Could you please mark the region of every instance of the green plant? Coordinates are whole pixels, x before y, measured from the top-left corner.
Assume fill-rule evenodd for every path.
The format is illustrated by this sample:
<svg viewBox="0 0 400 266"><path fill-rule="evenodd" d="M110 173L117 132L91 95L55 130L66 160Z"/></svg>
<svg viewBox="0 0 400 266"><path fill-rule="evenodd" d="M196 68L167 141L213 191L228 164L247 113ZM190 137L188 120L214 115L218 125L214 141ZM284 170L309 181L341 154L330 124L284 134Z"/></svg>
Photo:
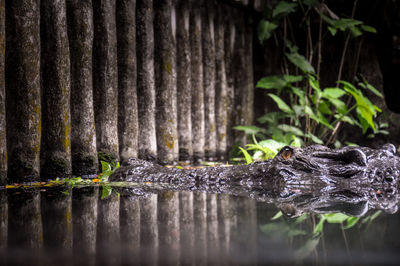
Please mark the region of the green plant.
<svg viewBox="0 0 400 266"><path fill-rule="evenodd" d="M108 181L109 176L117 169L121 166L120 165L119 162L116 162L114 168L112 163L101 161L102 171L103 172L99 175L99 179L84 179L81 177L75 177L71 178L59 179L58 178L53 182L51 183L60 184L64 184L68 185L72 187L79 186L83 186L92 185L94 181L98 182L101 186L102 187L101 198L102 199L111 195L112 191L112 187ZM62 193L68 193L68 191L66 191Z"/></svg>
<svg viewBox="0 0 400 266"><path fill-rule="evenodd" d="M258 35L260 42L265 43L268 39L273 38L277 46L283 47L283 57L281 69L282 74L265 77L258 81L257 87L268 90L268 95L276 104L279 111L268 113L256 120L262 126L236 126L235 130L240 130L252 136L253 144L246 145L246 150L241 150L246 158L246 163L250 162L249 155L253 160L268 159L276 155L279 149L286 145L300 146L313 143L329 145L334 143L335 147L341 147L343 140L337 140L338 133L344 123L360 128L364 134L370 129L370 137L379 134L386 134L384 125L377 125L374 119L381 110L365 96L365 92L369 91L380 97L384 96L377 90L362 76L358 79L355 74L352 82L342 80L343 67L350 40L357 40L364 32L375 33L375 29L353 18L358 0L354 1L352 16L348 18L340 18L330 10L323 0L295 0L291 2L281 1L272 9L267 7L264 19L259 22ZM337 36L339 32L344 33L344 41L342 55L339 66L336 85L321 89L319 76L322 62L322 43L328 35ZM300 13L299 29L304 29L306 42L305 47L305 55L300 54L300 49L296 46L296 42L291 15L299 17ZM311 22L316 16L319 20L315 29ZM313 39L313 32L318 32L317 40ZM249 151L254 151L252 157Z"/></svg>
<svg viewBox="0 0 400 266"><path fill-rule="evenodd" d="M363 217L357 217L351 216L341 213L315 214L307 213L295 218L289 218L283 215L282 211L278 211L271 219L271 222L260 226L260 230L265 234L271 236L278 235L289 240L289 243L293 243L294 239L302 238L300 246L296 248L295 254L296 260L301 260L309 256L312 252L316 253L319 245L324 236L324 227L326 224L337 225L342 233L343 240L345 243L347 249L349 249L345 231L357 226L359 230L367 230L371 224L382 212L378 211ZM307 224L311 224L311 226L307 226Z"/></svg>

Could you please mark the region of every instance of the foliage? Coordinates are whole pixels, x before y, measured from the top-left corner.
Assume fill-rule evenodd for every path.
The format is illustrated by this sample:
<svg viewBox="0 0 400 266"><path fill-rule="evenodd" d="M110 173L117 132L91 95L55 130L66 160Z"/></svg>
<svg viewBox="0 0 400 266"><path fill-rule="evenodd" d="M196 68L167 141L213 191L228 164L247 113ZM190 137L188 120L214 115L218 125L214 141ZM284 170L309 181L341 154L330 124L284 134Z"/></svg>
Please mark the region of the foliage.
<svg viewBox="0 0 400 266"><path fill-rule="evenodd" d="M101 178L97 179L85 179L81 177L66 178L61 180L61 179L56 178L55 183L62 184L66 184L72 187L79 186L91 185L94 183L92 182L98 183L101 185L102 189L101 195L101 199L110 196L112 192L112 188L109 182L108 181L109 176L118 168L120 167L119 161L114 164L103 161L101 161L102 169L102 173L98 176ZM64 192L68 194L68 191ZM112 166L115 165L114 167Z"/></svg>
<svg viewBox="0 0 400 266"><path fill-rule="evenodd" d="M331 145L339 148L344 140L337 140L339 130L345 124L359 128L365 134L370 131L368 137L373 137L377 134L386 134L387 123L377 124L374 119L381 110L364 95L368 91L379 97L383 97L381 93L375 88L361 75L357 76L351 81L341 80L349 39L356 40L365 33L377 33L374 28L352 17L348 18L339 18L323 1L313 0L297 0L295 1L280 1L272 8L266 7L265 16L260 22L258 28L258 35L260 42L264 43L273 37L276 44L285 47L281 75L273 75L265 77L258 81L257 87L268 90L268 95L276 105L279 111L268 113L256 120L260 126L238 126L234 128L252 136L253 144L246 145L246 149L241 149L247 163L253 160L264 160L274 157L282 146L290 145L299 147L313 143ZM340 32L344 34L345 41L336 84L325 88L321 88L319 75L322 58L322 43L328 35L338 36ZM304 30L306 36L305 55L301 54L294 38L292 16L300 14L301 18L299 28ZM320 19L317 25L311 23L316 17ZM317 40L313 40L313 33L318 32ZM355 0L353 15L356 7Z"/></svg>
<svg viewBox="0 0 400 266"><path fill-rule="evenodd" d="M369 225L383 212L379 211L364 217L357 217L351 216L341 213L315 214L306 213L296 218L289 218L283 215L282 211L279 211L271 218L271 222L260 226L260 230L267 235L272 236L278 235L290 239L291 244L295 238L303 237L302 242L303 244L295 252L296 259L301 260L309 256L312 252L316 252L321 239L324 237L323 231L326 224L338 225L344 238L346 237L345 231L357 226L359 230L368 230ZM312 223L311 227L306 227L309 222Z"/></svg>

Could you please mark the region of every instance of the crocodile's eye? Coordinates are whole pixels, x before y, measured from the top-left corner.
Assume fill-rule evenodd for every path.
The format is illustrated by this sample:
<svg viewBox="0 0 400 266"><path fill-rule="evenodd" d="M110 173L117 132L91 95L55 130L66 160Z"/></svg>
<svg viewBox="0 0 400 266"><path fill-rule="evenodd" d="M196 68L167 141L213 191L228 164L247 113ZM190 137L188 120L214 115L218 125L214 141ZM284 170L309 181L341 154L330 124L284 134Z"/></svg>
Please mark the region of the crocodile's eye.
<svg viewBox="0 0 400 266"><path fill-rule="evenodd" d="M278 155L279 155L285 160L287 160L291 158L293 154L293 148L292 148L288 146L282 148Z"/></svg>

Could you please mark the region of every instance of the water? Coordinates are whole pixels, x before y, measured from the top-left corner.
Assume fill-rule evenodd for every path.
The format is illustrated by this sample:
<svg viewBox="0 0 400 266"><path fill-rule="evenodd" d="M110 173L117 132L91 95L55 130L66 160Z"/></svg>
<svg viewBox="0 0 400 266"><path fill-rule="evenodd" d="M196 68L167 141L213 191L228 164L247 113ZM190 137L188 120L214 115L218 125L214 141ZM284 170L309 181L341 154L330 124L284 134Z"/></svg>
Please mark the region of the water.
<svg viewBox="0 0 400 266"><path fill-rule="evenodd" d="M336 211L362 210L357 213L362 217L354 217L337 214L317 213L316 209L304 207L311 201L270 203L262 202L246 197L187 191L170 191L148 183L145 190L143 186L115 187L110 196L101 199L103 189L99 186L70 187L66 186L14 188L0 190L0 265L225 265L398 265L400 261L399 214L389 214L380 210L370 209L359 202L350 208L347 204L335 205ZM311 202L325 202L314 197ZM282 209L286 214L280 217Z"/></svg>

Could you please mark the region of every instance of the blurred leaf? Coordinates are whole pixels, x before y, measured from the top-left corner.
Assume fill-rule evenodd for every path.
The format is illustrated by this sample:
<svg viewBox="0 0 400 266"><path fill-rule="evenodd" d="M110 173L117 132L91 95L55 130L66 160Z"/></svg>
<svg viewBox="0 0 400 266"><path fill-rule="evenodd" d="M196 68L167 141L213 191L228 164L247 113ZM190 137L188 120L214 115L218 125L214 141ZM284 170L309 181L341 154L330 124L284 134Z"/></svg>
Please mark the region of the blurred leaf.
<svg viewBox="0 0 400 266"><path fill-rule="evenodd" d="M282 211L280 211L276 213L271 219L271 220L275 220L281 217L282 217L283 214Z"/></svg>
<svg viewBox="0 0 400 266"><path fill-rule="evenodd" d="M304 136L303 131L300 129L294 126L289 125L285 124L282 124L278 125L278 128L285 132L290 132L298 136Z"/></svg>
<svg viewBox="0 0 400 266"><path fill-rule="evenodd" d="M236 127L232 127L237 130L242 131L246 134L248 135L257 134L258 132L262 132L266 130L265 129L257 127L258 126L234 126Z"/></svg>
<svg viewBox="0 0 400 266"><path fill-rule="evenodd" d="M342 90L344 89L336 88L325 88L322 92L322 97L331 98L339 98L346 94L346 91Z"/></svg>
<svg viewBox="0 0 400 266"><path fill-rule="evenodd" d="M323 217L321 217L318 223L315 227L313 231L313 235L321 234L323 231L323 226L325 222L325 218Z"/></svg>
<svg viewBox="0 0 400 266"><path fill-rule="evenodd" d="M246 162L246 164L249 164L253 162L253 160L251 156L246 150L241 147L239 147L239 148L243 154L245 158Z"/></svg>
<svg viewBox="0 0 400 266"><path fill-rule="evenodd" d="M315 70L305 57L297 53L286 53L286 55L289 61L291 62L303 71L307 73L315 73Z"/></svg>
<svg viewBox="0 0 400 266"><path fill-rule="evenodd" d="M374 27L362 24L361 26L360 24L361 29L364 31L372 33L377 33L377 31Z"/></svg>
<svg viewBox="0 0 400 266"><path fill-rule="evenodd" d="M307 5L312 7L320 3L319 2L318 0L303 0L303 3Z"/></svg>
<svg viewBox="0 0 400 266"><path fill-rule="evenodd" d="M103 183L102 186L102 190L101 199L103 199L111 195L112 191L112 187L108 184Z"/></svg>
<svg viewBox="0 0 400 266"><path fill-rule="evenodd" d="M256 86L257 88L272 89L280 89L284 88L287 84L287 82L280 76L267 76L269 77L265 77L258 81L258 82Z"/></svg>
<svg viewBox="0 0 400 266"><path fill-rule="evenodd" d="M272 22L265 20L261 20L259 24L258 25L258 34L259 40L262 44L265 40L267 40L271 37L273 32L278 26L278 25Z"/></svg>
<svg viewBox="0 0 400 266"><path fill-rule="evenodd" d="M350 217L347 219L347 223L345 227L344 225L344 229L349 229L353 227L357 224L360 219L360 217Z"/></svg>
<svg viewBox="0 0 400 266"><path fill-rule="evenodd" d="M293 114L293 110L280 98L277 95L270 93L268 95L273 99L281 110L286 113Z"/></svg>
<svg viewBox="0 0 400 266"><path fill-rule="evenodd" d="M272 14L273 17L277 17L279 15L283 15L283 16L296 11L297 4L295 3L291 3L283 1L280 1L275 7Z"/></svg>
<svg viewBox="0 0 400 266"><path fill-rule="evenodd" d="M342 213L331 213L329 214L325 214L324 217L327 221L329 223L342 223L349 218L349 216Z"/></svg>
<svg viewBox="0 0 400 266"><path fill-rule="evenodd" d="M297 251L296 249L295 255L296 259L301 260L302 260L308 256L309 256L312 251L318 246L320 238L310 238L312 239L308 239L306 243L300 248Z"/></svg>

